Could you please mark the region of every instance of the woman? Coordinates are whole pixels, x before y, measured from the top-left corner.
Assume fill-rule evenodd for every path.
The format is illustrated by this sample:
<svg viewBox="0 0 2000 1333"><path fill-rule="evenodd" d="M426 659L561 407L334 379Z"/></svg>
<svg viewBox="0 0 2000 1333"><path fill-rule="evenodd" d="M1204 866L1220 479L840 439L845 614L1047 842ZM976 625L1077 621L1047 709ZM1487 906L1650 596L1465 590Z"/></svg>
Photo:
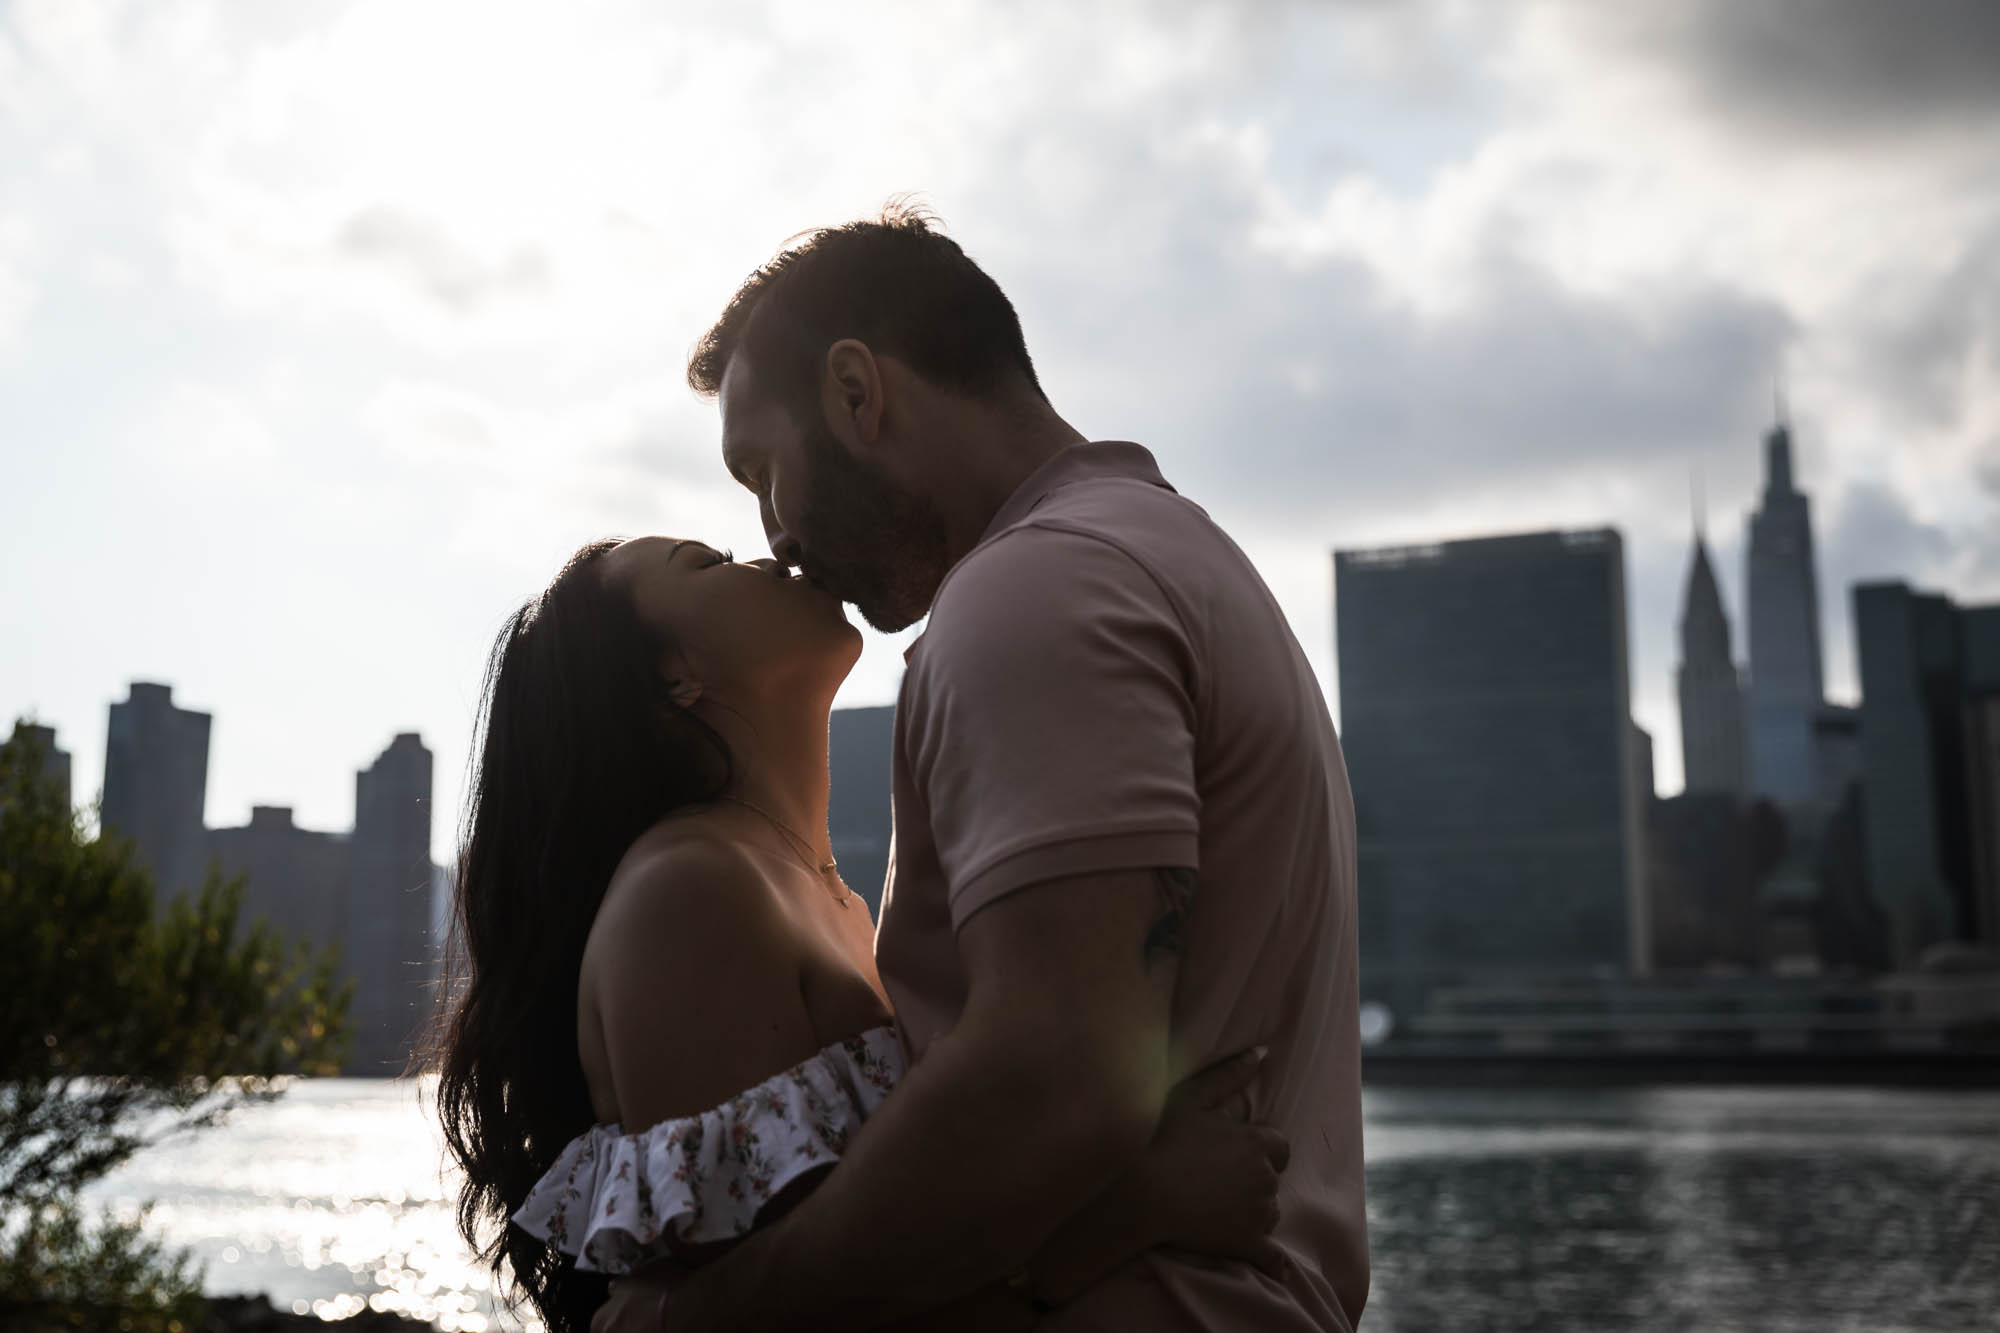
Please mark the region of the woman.
<svg viewBox="0 0 2000 1333"><path fill-rule="evenodd" d="M902 1070L866 907L840 880L826 838L828 712L862 645L836 598L769 561L743 563L698 542L645 538L588 545L502 631L488 666L482 732L459 869L451 1008L433 1052L447 1142L465 1172L460 1228L475 1247L494 1222L514 1218L488 1248L553 1329L583 1329L607 1290L603 1274L702 1261L781 1213L813 1185ZM1255 1072L1243 1057L1182 1085L1147 1161L1062 1229L1009 1288L975 1297L984 1312L1061 1299L1155 1243L1267 1261L1282 1140L1209 1111ZM938 1326L964 1326L969 1306Z"/></svg>

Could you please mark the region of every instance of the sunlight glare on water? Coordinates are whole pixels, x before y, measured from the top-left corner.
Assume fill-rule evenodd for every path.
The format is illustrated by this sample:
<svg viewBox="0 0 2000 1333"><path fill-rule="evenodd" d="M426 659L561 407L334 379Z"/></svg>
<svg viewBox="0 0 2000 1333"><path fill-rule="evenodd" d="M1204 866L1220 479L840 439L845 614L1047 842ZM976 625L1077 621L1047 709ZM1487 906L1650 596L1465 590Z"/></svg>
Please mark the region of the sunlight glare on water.
<svg viewBox="0 0 2000 1333"><path fill-rule="evenodd" d="M277 1307L337 1319L370 1307L433 1321L441 1329L478 1333L494 1325L520 1326L494 1297L488 1273L469 1254L454 1225L457 1172L446 1173L441 1135L420 1093L431 1085L402 1081L331 1079L298 1081L277 1103L241 1112L220 1129L146 1151L91 1192L95 1200L127 1213L151 1198L151 1231L187 1248L205 1265L207 1289L214 1294L267 1292Z"/></svg>
<svg viewBox="0 0 2000 1333"><path fill-rule="evenodd" d="M1372 1284L1363 1327L1368 1332L1746 1333L1970 1333L2000 1307L2000 1093L1755 1087L1610 1090L1370 1089L1365 1098ZM414 1083L360 1080L301 1081L279 1102L240 1114L221 1129L143 1154L92 1193L122 1211L154 1198L153 1232L196 1253L212 1293L267 1292L277 1306L334 1320L367 1308L406 1312L450 1330L521 1328L457 1236L439 1132Z"/></svg>

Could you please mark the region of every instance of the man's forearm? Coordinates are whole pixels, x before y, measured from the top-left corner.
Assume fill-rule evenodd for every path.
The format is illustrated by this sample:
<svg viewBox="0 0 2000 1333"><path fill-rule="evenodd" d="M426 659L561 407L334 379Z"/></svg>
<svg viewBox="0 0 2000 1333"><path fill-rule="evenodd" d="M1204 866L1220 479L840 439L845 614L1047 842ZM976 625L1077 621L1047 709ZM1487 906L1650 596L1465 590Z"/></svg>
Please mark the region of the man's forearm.
<svg viewBox="0 0 2000 1333"><path fill-rule="evenodd" d="M1105 1115L1102 1100L1077 1096L1079 1087L1103 1084L1103 1069L1062 1070L1043 1057L1011 1059L962 1031L939 1040L864 1128L828 1180L783 1221L697 1274L669 1303L669 1329L859 1329L935 1306L1022 1266L1047 1236L1143 1153L1159 1103L1142 1092L1125 1112ZM1142 1071L1122 1084L1145 1089L1165 1078Z"/></svg>

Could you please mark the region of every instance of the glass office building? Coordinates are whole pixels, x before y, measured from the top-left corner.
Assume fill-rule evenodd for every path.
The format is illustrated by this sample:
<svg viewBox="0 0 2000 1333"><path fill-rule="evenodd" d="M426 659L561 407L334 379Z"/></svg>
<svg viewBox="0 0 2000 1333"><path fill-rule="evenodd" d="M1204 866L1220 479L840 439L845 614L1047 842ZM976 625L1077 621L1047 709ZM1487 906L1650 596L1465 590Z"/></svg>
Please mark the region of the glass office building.
<svg viewBox="0 0 2000 1333"><path fill-rule="evenodd" d="M1336 629L1343 744L1354 789L1358 837L1363 998L1405 1015L1422 1006L1436 988L1475 978L1644 972L1649 956L1641 851L1642 798L1632 754L1622 541L1612 530L1528 534L1335 555Z"/></svg>
<svg viewBox="0 0 2000 1333"><path fill-rule="evenodd" d="M864 898L872 912L879 913L889 860L892 825L891 804L894 714L893 706L836 709L831 715L829 741L829 834L842 879L851 890Z"/></svg>
<svg viewBox="0 0 2000 1333"><path fill-rule="evenodd" d="M1853 607L1863 696L1859 725L1869 889L1889 919L1896 965L1911 966L1933 945L1972 939L2000 949L2000 724L2000 605L1961 609L1944 596L1914 591L1902 583L1872 583L1853 588Z"/></svg>

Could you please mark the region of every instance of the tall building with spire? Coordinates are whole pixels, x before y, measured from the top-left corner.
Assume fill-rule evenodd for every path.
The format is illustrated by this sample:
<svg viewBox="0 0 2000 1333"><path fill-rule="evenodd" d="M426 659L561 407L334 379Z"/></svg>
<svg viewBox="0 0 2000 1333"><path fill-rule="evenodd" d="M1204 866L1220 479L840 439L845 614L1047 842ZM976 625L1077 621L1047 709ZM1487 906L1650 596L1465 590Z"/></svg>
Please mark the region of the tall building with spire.
<svg viewBox="0 0 2000 1333"><path fill-rule="evenodd" d="M1742 680L1733 655L1730 628L1697 514L1692 560L1685 590L1680 628L1681 658L1677 679L1686 792L1743 795L1747 784Z"/></svg>
<svg viewBox="0 0 2000 1333"><path fill-rule="evenodd" d="M1820 626L1809 501L1794 483L1791 435L1781 402L1775 423L1765 437L1766 475L1761 505L1750 519L1748 549L1749 727L1751 790L1785 807L1807 807L1818 795L1819 771L1814 726L1824 704Z"/></svg>

